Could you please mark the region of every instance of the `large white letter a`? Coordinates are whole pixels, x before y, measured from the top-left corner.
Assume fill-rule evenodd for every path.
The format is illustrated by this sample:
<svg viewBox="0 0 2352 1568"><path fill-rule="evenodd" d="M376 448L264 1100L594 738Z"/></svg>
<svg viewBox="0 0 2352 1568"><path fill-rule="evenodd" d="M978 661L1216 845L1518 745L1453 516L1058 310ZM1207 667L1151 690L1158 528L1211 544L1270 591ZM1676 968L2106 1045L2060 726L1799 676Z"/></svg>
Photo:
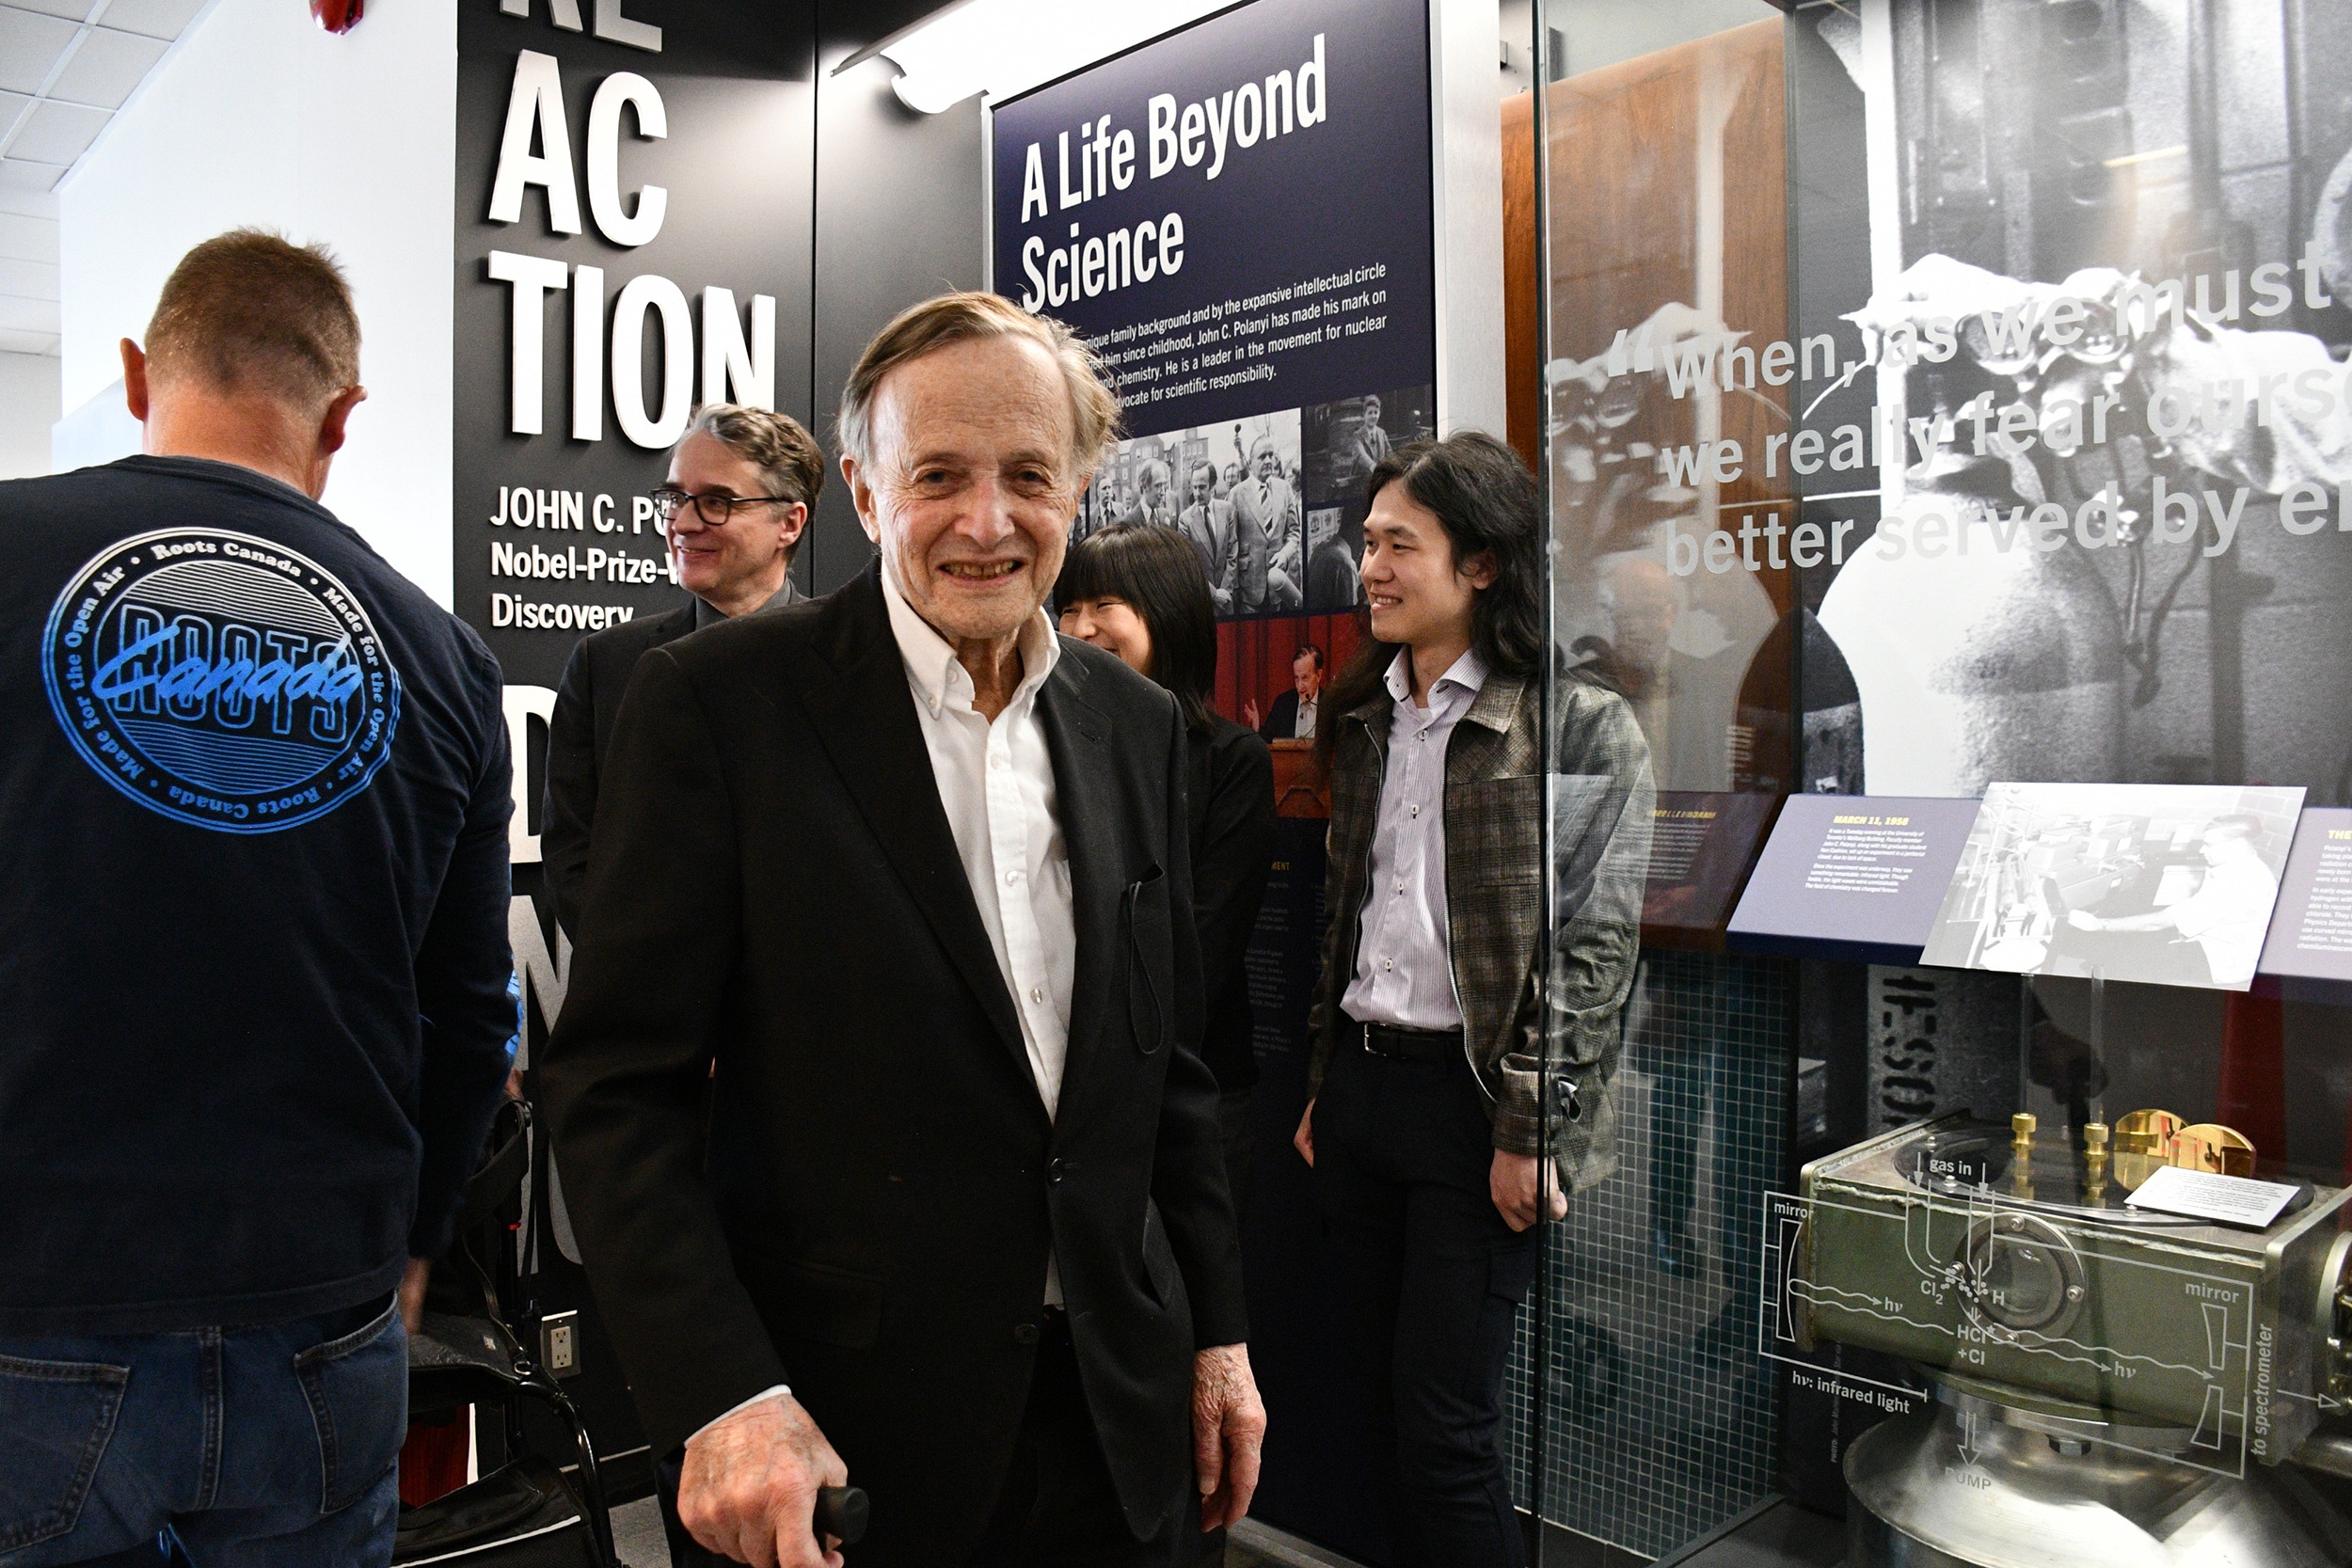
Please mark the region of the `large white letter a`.
<svg viewBox="0 0 2352 1568"><path fill-rule="evenodd" d="M525 50L518 55L488 212L489 221L508 223L519 221L525 186L537 183L546 190L550 226L559 232L577 235L582 230L557 59L551 55ZM531 150L535 132L542 151L534 156Z"/></svg>
<svg viewBox="0 0 2352 1568"><path fill-rule="evenodd" d="M1025 224L1030 220L1033 202L1036 215L1044 216L1049 211L1040 144L1032 141L1027 150L1025 166L1024 189L1019 221Z"/></svg>

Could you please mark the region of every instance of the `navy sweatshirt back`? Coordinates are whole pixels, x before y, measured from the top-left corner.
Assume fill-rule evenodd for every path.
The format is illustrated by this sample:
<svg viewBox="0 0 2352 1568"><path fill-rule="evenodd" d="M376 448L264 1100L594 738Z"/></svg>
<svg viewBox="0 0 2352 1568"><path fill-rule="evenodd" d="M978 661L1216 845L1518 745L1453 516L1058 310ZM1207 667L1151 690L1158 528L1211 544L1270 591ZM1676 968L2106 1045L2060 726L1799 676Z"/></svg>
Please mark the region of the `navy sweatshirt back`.
<svg viewBox="0 0 2352 1568"><path fill-rule="evenodd" d="M516 1025L507 942L510 767L498 666L478 637L399 575L326 510L275 479L205 459L140 457L65 475L0 484L0 1333L136 1333L278 1321L382 1299L409 1258L441 1250L506 1074Z"/></svg>

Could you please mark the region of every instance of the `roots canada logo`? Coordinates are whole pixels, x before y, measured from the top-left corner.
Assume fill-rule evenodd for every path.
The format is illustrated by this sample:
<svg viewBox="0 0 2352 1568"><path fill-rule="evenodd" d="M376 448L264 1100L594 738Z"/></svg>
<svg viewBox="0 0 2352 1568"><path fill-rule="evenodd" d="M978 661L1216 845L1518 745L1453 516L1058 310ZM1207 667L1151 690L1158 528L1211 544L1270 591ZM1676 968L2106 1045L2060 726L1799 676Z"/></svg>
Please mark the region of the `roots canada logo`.
<svg viewBox="0 0 2352 1568"><path fill-rule="evenodd" d="M212 830L247 833L278 831L320 816L365 790L389 755L399 717L399 678L361 605L330 573L296 552L258 537L219 530L161 530L120 542L90 561L56 598L43 639L44 677L57 721L92 768L116 789L162 815Z"/></svg>

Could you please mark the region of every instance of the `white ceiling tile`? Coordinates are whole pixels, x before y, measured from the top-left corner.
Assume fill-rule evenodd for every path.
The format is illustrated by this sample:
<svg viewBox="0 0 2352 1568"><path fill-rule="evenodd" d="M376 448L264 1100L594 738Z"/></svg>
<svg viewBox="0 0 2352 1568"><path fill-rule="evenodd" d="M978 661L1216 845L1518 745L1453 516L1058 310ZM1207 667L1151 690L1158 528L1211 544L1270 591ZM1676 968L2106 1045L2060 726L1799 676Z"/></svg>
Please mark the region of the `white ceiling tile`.
<svg viewBox="0 0 2352 1568"><path fill-rule="evenodd" d="M7 8L48 14L79 23L84 21L92 8L92 0L7 0Z"/></svg>
<svg viewBox="0 0 2352 1568"><path fill-rule="evenodd" d="M59 268L54 263L0 258L0 296L13 296L55 301L59 298Z"/></svg>
<svg viewBox="0 0 2352 1568"><path fill-rule="evenodd" d="M11 158L0 159L0 189L45 193L52 191L66 170L65 166L41 164Z"/></svg>
<svg viewBox="0 0 2352 1568"><path fill-rule="evenodd" d="M60 334L0 328L0 352L7 352L58 356Z"/></svg>
<svg viewBox="0 0 2352 1568"><path fill-rule="evenodd" d="M119 108L168 47L167 41L138 35L99 29L88 34L53 87L49 95L71 103L112 109Z"/></svg>
<svg viewBox="0 0 2352 1568"><path fill-rule="evenodd" d="M86 150L111 117L112 111L46 101L40 103L8 150L10 154L40 162L71 165Z"/></svg>
<svg viewBox="0 0 2352 1568"><path fill-rule="evenodd" d="M13 125L20 113L36 100L29 95L14 92L0 92L0 134L5 134L8 128Z"/></svg>
<svg viewBox="0 0 2352 1568"><path fill-rule="evenodd" d="M0 259L56 265L59 259L59 227L56 221L0 212Z"/></svg>
<svg viewBox="0 0 2352 1568"><path fill-rule="evenodd" d="M112 0L103 17L103 26L166 39L176 39L203 7L207 0ZM75 0L54 0L57 4L72 4Z"/></svg>
<svg viewBox="0 0 2352 1568"><path fill-rule="evenodd" d="M0 214L19 215L46 221L54 226L59 218L58 198L54 193L22 189L10 189L0 183Z"/></svg>
<svg viewBox="0 0 2352 1568"><path fill-rule="evenodd" d="M38 92L60 55L78 30L75 24L64 19L0 7L0 88L22 92Z"/></svg>
<svg viewBox="0 0 2352 1568"><path fill-rule="evenodd" d="M30 332L57 333L61 331L60 308L57 301L21 298L0 295L0 327Z"/></svg>

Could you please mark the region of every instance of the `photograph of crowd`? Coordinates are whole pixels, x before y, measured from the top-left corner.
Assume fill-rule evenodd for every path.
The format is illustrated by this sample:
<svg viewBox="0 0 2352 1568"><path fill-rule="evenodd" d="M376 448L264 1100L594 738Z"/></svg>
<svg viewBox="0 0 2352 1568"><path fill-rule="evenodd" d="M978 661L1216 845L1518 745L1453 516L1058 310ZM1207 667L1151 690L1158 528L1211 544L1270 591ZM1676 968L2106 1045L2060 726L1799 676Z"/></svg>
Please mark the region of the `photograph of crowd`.
<svg viewBox="0 0 2352 1568"><path fill-rule="evenodd" d="M1302 610L1305 546L1300 492L1300 411L1295 408L1252 417L1228 424L1135 436L1120 442L1094 477L1073 530L1073 543L1104 527L1154 525L1183 530L1200 555L1218 617L1298 613Z"/></svg>
<svg viewBox="0 0 2352 1568"><path fill-rule="evenodd" d="M1922 959L1933 965L2245 990L2253 979L2304 793L2301 788L1995 784L1990 787Z"/></svg>
<svg viewBox="0 0 2352 1568"><path fill-rule="evenodd" d="M1072 540L1113 525L1170 527L1184 531L1199 553L1219 619L1337 612L1358 607L1366 483L1376 465L1401 446L1435 436L1433 388L1424 386L1248 417L1231 423L1133 436L1120 443L1097 473L1081 505Z"/></svg>

